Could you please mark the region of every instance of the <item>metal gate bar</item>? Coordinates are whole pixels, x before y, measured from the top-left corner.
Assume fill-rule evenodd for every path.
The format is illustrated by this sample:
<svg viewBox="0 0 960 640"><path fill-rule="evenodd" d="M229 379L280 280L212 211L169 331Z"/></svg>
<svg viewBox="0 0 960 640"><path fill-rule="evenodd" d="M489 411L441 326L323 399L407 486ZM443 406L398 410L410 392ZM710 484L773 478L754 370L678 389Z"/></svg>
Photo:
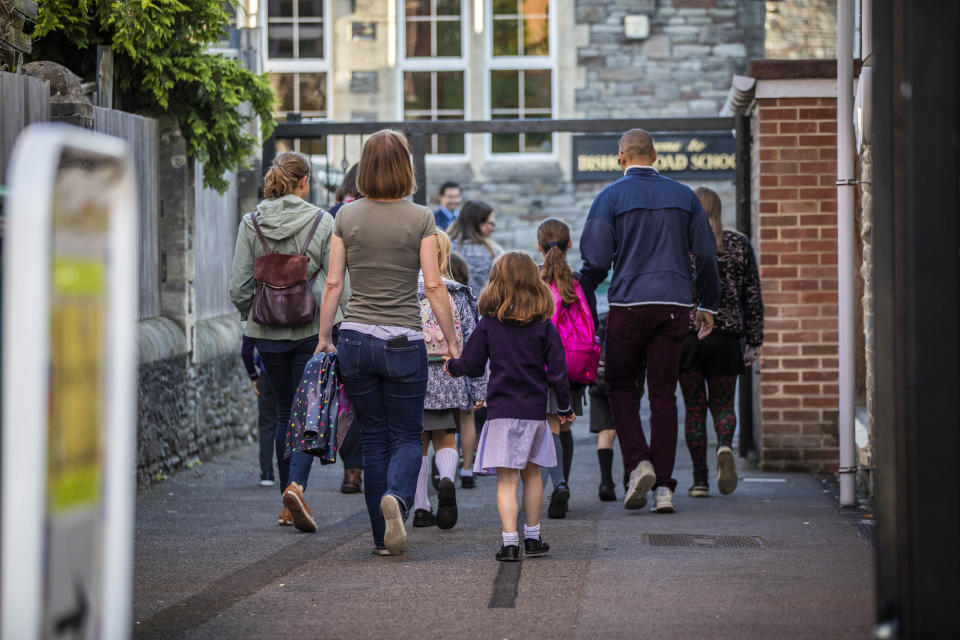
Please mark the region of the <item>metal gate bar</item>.
<svg viewBox="0 0 960 640"><path fill-rule="evenodd" d="M383 129L395 129L403 132L410 138L417 186L413 201L426 206L426 136L436 134L492 133L621 132L633 128L640 128L654 132L721 131L735 129L735 117L648 118L644 119L544 119L415 121L363 122L301 121L298 113L287 121L278 123L272 137L264 143L263 166L268 166L275 154L275 140L291 138L311 139L340 134L370 134Z"/></svg>

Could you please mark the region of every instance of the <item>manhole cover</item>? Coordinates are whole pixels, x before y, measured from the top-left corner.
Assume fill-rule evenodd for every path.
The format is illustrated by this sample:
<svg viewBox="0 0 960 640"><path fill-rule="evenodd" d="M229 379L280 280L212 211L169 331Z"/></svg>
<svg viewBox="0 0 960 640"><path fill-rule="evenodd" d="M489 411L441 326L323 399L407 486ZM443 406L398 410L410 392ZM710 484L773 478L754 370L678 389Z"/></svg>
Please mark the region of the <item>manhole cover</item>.
<svg viewBox="0 0 960 640"><path fill-rule="evenodd" d="M717 536L694 534L644 534L644 542L652 546L677 547L723 548L759 549L766 548L764 541L758 536L723 535Z"/></svg>

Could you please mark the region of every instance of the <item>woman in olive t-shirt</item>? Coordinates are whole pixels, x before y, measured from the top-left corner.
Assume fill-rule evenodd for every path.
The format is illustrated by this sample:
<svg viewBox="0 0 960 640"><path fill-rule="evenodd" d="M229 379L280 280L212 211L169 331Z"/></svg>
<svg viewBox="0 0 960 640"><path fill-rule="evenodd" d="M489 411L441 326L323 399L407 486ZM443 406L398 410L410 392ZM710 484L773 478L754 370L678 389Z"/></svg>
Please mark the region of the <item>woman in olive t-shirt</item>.
<svg viewBox="0 0 960 640"><path fill-rule="evenodd" d="M404 200L416 188L406 138L398 131L383 130L366 139L357 172L357 186L364 198L343 206L338 213L333 234L325 296L336 300L343 285L345 269L349 268L352 293L335 348L331 339L336 305L322 304L317 353L338 351L338 366L342 382L353 404L363 446L365 496L373 532L375 554L400 556L406 549L405 517L412 506L421 462L422 419L428 369L417 295L418 275L422 268L428 298L452 352L457 345L449 299L438 268L435 222L431 210Z"/></svg>

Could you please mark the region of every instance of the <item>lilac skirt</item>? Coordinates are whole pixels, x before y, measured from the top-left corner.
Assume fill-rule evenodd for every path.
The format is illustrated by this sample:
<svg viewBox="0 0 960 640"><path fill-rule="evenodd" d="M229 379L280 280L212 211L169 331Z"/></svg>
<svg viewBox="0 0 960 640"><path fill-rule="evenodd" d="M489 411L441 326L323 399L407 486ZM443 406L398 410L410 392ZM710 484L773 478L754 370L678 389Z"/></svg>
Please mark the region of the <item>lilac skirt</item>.
<svg viewBox="0 0 960 640"><path fill-rule="evenodd" d="M501 418L487 421L484 425L478 441L474 472L482 474L494 473L497 468L523 469L531 461L542 467L551 467L557 464L556 452L551 432L545 420L532 420Z"/></svg>

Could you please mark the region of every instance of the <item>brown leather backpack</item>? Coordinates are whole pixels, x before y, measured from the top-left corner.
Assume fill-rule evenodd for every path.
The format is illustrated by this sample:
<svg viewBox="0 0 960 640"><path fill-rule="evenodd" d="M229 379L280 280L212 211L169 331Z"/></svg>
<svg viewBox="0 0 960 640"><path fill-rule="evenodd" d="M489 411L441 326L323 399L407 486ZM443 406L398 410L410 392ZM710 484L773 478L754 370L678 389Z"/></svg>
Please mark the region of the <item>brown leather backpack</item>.
<svg viewBox="0 0 960 640"><path fill-rule="evenodd" d="M254 260L255 291L251 311L253 321L265 326L292 327L313 323L319 310L312 289L319 270L313 277L308 279L308 267L309 259L306 254L324 213L320 210L299 254L282 254L273 251L266 241L254 213L249 214L251 221L266 254Z"/></svg>

